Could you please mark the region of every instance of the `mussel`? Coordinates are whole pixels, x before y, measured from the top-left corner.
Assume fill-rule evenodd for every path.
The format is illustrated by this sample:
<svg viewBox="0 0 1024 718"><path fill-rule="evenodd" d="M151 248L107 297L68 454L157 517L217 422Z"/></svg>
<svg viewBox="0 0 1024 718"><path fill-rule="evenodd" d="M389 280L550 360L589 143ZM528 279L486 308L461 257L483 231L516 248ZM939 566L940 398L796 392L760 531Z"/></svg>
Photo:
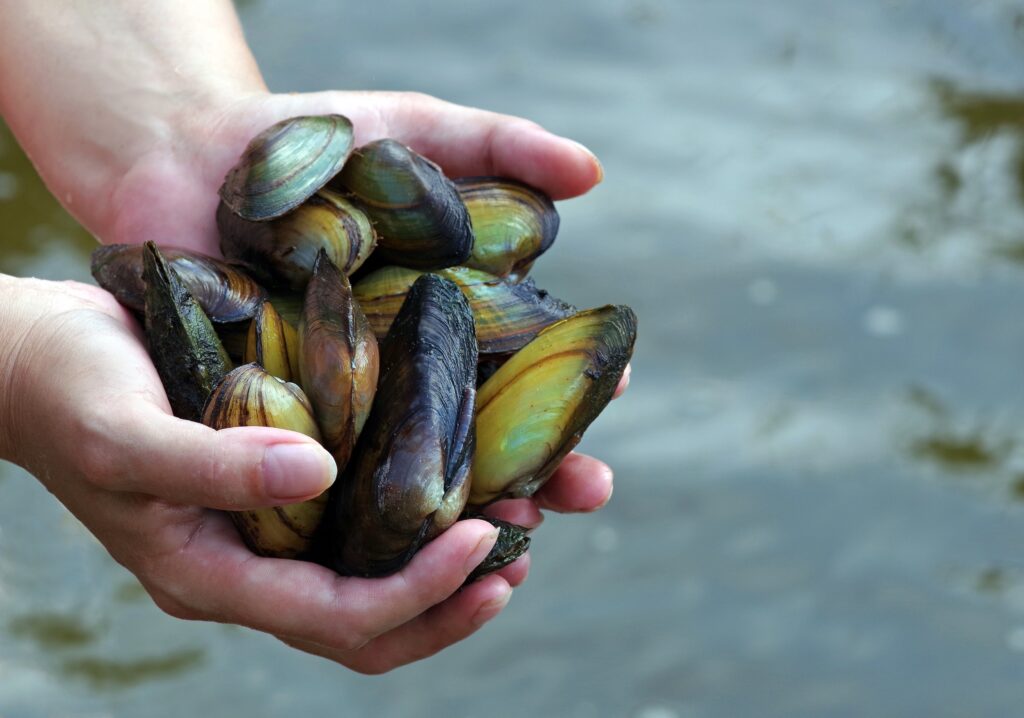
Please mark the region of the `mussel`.
<svg viewBox="0 0 1024 718"><path fill-rule="evenodd" d="M245 364L228 373L211 394L202 416L203 423L215 429L245 426L267 426L299 432L319 441L320 435L309 401L297 386L274 377L257 364ZM294 558L308 553L325 509L328 497L326 492L315 499L281 506L230 513L247 544L258 554L271 557Z"/></svg>
<svg viewBox="0 0 1024 718"><path fill-rule="evenodd" d="M377 240L371 224L365 214L339 193L322 188L294 210L274 220L263 222L250 222L236 215L222 201L217 211L217 222L221 239L220 247L225 257L240 262L255 276L268 285L283 286L300 291L304 289L311 275L316 255L322 248L333 263L346 274L351 274L361 266L376 246Z"/></svg>
<svg viewBox="0 0 1024 718"><path fill-rule="evenodd" d="M350 120L340 115L294 117L276 123L252 139L236 164L227 174L219 192L222 201L231 212L248 221L267 221L283 215L306 201L338 173L351 153L353 145L353 130Z"/></svg>
<svg viewBox="0 0 1024 718"><path fill-rule="evenodd" d="M473 232L469 215L454 185L437 165L395 140L383 139L368 144L356 150L332 185L343 187L371 219L377 232L379 245L378 253L384 261L421 269L431 269L457 265L469 258L473 245Z"/></svg>
<svg viewBox="0 0 1024 718"><path fill-rule="evenodd" d="M551 199L538 189L510 179L495 177L456 178L455 185L470 215L475 239L471 255L465 262L466 266L517 282L525 277L536 258L548 249L554 241L559 227L559 216Z"/></svg>
<svg viewBox="0 0 1024 718"><path fill-rule="evenodd" d="M422 545L450 526L463 510L469 488L467 480L474 446L473 423L477 351L472 316L465 298L453 283L428 273L417 280L381 346L381 375L372 410L352 460L335 493L336 501L331 511L333 541L332 564L340 573L370 576L390 573L402 567Z"/></svg>
<svg viewBox="0 0 1024 718"><path fill-rule="evenodd" d="M454 282L466 296L473 313L480 355L508 354L526 345L544 327L574 314L576 309L535 286L531 279L517 284L481 271L464 267L452 267L435 272L440 276ZM374 271L358 281L352 289L377 337L386 334L409 289L422 273L416 270L390 265Z"/></svg>
<svg viewBox="0 0 1024 718"><path fill-rule="evenodd" d="M218 323L231 323L251 319L267 296L265 290L247 275L228 263L197 252L171 247L163 247L159 250L190 293L198 302L211 321ZM146 283L143 278L143 245L115 244L97 248L91 256L91 272L99 285L113 294L121 304L139 313L144 309Z"/></svg>
<svg viewBox="0 0 1024 718"><path fill-rule="evenodd" d="M578 443L584 431L611 399L631 355L636 335L636 316L627 306L608 306L581 312L546 328L530 343L514 355L480 387L477 402L476 428L477 450L473 458L470 505L482 505L501 498L530 496L548 479L568 452Z"/></svg>
<svg viewBox="0 0 1024 718"><path fill-rule="evenodd" d="M323 436L323 444L334 458L340 473L346 465L372 406L379 373L379 359L377 342L359 305L355 302L346 276L331 261L322 249L316 258L312 277L306 289L305 301L299 327L299 367L302 385L310 399Z"/></svg>
<svg viewBox="0 0 1024 718"><path fill-rule="evenodd" d="M262 304L249 327L243 359L243 363L256 363L272 375L284 381L298 381L300 376L299 359L299 339L296 329L279 315L271 302L267 301Z"/></svg>
<svg viewBox="0 0 1024 718"><path fill-rule="evenodd" d="M513 562L528 550L531 540L525 527L479 513L467 512L462 518L473 518L485 520L500 530L494 545L482 562L470 573L466 580L467 584L486 574L499 570Z"/></svg>
<svg viewBox="0 0 1024 718"><path fill-rule="evenodd" d="M176 417L199 422L205 404L214 387L231 368L231 363L210 321L178 276L152 242L147 242L143 249L145 290L145 329L151 355Z"/></svg>

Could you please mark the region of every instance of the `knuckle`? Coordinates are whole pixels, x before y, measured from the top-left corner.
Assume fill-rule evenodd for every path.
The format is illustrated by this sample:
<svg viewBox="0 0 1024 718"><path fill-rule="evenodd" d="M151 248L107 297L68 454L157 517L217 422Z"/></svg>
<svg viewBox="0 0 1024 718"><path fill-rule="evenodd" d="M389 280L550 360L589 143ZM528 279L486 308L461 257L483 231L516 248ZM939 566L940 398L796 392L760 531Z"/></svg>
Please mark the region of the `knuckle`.
<svg viewBox="0 0 1024 718"><path fill-rule="evenodd" d="M360 650L372 640L372 632L368 631L365 626L350 626L340 635L338 648L347 652L352 652Z"/></svg>
<svg viewBox="0 0 1024 718"><path fill-rule="evenodd" d="M70 432L73 437L72 445L78 446L75 454L79 471L88 482L101 488L112 489L118 484L118 463L116 459L117 452L113 450L109 440L110 432L107 426L109 420L98 411L85 411L74 419Z"/></svg>
<svg viewBox="0 0 1024 718"><path fill-rule="evenodd" d="M151 597L159 609L169 616L182 620L199 620L203 618L202 614L197 610L186 605L175 599L156 591L150 591Z"/></svg>

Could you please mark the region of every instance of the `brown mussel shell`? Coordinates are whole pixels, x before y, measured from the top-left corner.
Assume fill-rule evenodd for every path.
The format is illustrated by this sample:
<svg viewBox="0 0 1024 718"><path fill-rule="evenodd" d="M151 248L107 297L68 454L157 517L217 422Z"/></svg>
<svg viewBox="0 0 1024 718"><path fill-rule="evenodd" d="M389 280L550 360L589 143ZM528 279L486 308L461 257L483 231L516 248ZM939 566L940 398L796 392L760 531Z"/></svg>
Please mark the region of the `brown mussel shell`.
<svg viewBox="0 0 1024 718"><path fill-rule="evenodd" d="M203 423L215 429L248 426L265 426L299 432L319 441L320 436L309 401L297 386L274 377L257 364L251 363L239 367L228 373L211 394L202 416ZM303 556L309 552L327 504L327 492L316 498L292 504L229 513L245 542L257 554L270 557L294 558Z"/></svg>
<svg viewBox="0 0 1024 718"><path fill-rule="evenodd" d="M232 212L249 221L266 221L283 215L306 201L338 173L350 155L353 145L353 130L350 120L340 115L294 117L276 123L252 139L234 167L227 174L219 192L222 201Z"/></svg>
<svg viewBox="0 0 1024 718"><path fill-rule="evenodd" d="M457 265L469 258L473 244L473 232L468 212L454 185L435 164L395 140L383 139L368 144L356 150L332 185L343 187L371 219L378 236L379 247L377 252L384 261L421 269L431 269Z"/></svg>
<svg viewBox="0 0 1024 718"><path fill-rule="evenodd" d="M544 327L574 314L576 309L535 286L531 279L517 284L481 271L462 267L454 267L436 271L438 275L454 282L467 297L474 316L480 355L502 355L517 351L534 338ZM353 290L377 337L386 334L410 287L422 273L408 268L389 266L370 273L355 283Z"/></svg>
<svg viewBox="0 0 1024 718"><path fill-rule="evenodd" d="M334 522L332 564L340 573L373 576L394 572L408 562L421 545L452 525L464 508L468 488L467 477L474 446L473 414L477 352L471 313L463 295L453 283L429 273L417 280L381 347L381 376L373 408L351 462L339 484L332 516Z"/></svg>
<svg viewBox="0 0 1024 718"><path fill-rule="evenodd" d="M456 187L469 212L475 237L472 253L463 265L514 281L525 277L536 258L546 251L555 240L559 226L559 216L551 199L541 191L523 183L501 177L470 177L455 180Z"/></svg>
<svg viewBox="0 0 1024 718"><path fill-rule="evenodd" d="M206 401L215 386L231 368L231 363L210 321L155 244L147 241L143 250L144 279L146 284L144 307L146 333L151 357L161 379L175 416L199 422Z"/></svg>
<svg viewBox="0 0 1024 718"><path fill-rule="evenodd" d="M160 252L210 319L216 323L230 323L251 319L267 296L266 291L247 275L228 263L200 253L172 247L162 247ZM91 255L91 273L101 287L112 293L121 304L139 313L144 309L145 282L143 278L143 245L115 244L98 248Z"/></svg>
<svg viewBox="0 0 1024 718"><path fill-rule="evenodd" d="M317 256L312 277L307 286L304 306L299 328L299 368L302 385L310 399L323 436L323 444L335 459L339 472L344 469L370 412L378 382L379 358L377 342L358 303L354 299L347 278L330 260L322 249Z"/></svg>
<svg viewBox="0 0 1024 718"><path fill-rule="evenodd" d="M583 433L611 399L632 353L636 332L636 318L632 310L624 306L607 306L581 312L546 328L529 344L514 355L479 388L477 406L477 451L473 459L470 505L482 505L501 498L530 496L548 479L568 452L578 443Z"/></svg>
<svg viewBox="0 0 1024 718"><path fill-rule="evenodd" d="M274 220L263 222L250 222L236 215L222 202L217 209L217 222L221 239L220 247L225 257L239 262L258 279L269 286L284 286L301 292L309 281L318 252L323 249L334 264L348 276L356 271L376 247L377 239L371 224L365 214L341 194L322 188L296 209Z"/></svg>

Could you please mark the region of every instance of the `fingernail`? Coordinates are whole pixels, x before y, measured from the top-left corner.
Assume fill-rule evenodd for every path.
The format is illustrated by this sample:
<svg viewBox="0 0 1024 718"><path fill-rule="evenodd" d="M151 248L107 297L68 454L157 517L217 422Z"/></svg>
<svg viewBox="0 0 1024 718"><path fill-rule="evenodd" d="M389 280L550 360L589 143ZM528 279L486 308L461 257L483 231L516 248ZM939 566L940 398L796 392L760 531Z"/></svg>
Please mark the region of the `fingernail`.
<svg viewBox="0 0 1024 718"><path fill-rule="evenodd" d="M479 626L490 620L503 610L510 600L512 592L510 588L504 592L506 593L491 599L482 604L473 615L472 621L475 626Z"/></svg>
<svg viewBox="0 0 1024 718"><path fill-rule="evenodd" d="M597 172L597 176L595 184L599 183L603 181L604 175L603 167L596 154L580 142L566 138L569 143L570 143L585 153L590 157Z"/></svg>
<svg viewBox="0 0 1024 718"><path fill-rule="evenodd" d="M494 528L482 537L467 558L464 567L464 569L467 574L477 567L487 556L497 539L498 535L498 529Z"/></svg>
<svg viewBox="0 0 1024 718"><path fill-rule="evenodd" d="M276 499L287 500L296 500L316 496L328 488L334 481L337 471L334 461L326 451L315 445L302 443L272 445L265 450L262 466L264 484L268 495Z"/></svg>
<svg viewBox="0 0 1024 718"><path fill-rule="evenodd" d="M607 493L603 502L595 508L600 509L604 507L608 504L612 497L614 489L614 476L613 472L609 467L603 472L603 477L602 477L607 484Z"/></svg>

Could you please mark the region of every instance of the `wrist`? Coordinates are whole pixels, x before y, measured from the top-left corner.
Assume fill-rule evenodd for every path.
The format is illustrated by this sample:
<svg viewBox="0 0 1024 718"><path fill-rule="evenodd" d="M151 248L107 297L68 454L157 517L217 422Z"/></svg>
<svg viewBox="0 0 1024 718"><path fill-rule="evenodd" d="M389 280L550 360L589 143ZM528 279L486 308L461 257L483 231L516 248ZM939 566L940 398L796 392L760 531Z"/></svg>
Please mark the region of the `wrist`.
<svg viewBox="0 0 1024 718"><path fill-rule="evenodd" d="M230 0L155 0L145 3L115 0L98 4L59 0L41 4L28 0L11 0L0 26L0 111L55 197L89 230L106 241L124 241L117 228L117 196L123 178L138 167L166 166L190 160L195 147L204 140L202 132L222 106L267 89L246 44Z"/></svg>

